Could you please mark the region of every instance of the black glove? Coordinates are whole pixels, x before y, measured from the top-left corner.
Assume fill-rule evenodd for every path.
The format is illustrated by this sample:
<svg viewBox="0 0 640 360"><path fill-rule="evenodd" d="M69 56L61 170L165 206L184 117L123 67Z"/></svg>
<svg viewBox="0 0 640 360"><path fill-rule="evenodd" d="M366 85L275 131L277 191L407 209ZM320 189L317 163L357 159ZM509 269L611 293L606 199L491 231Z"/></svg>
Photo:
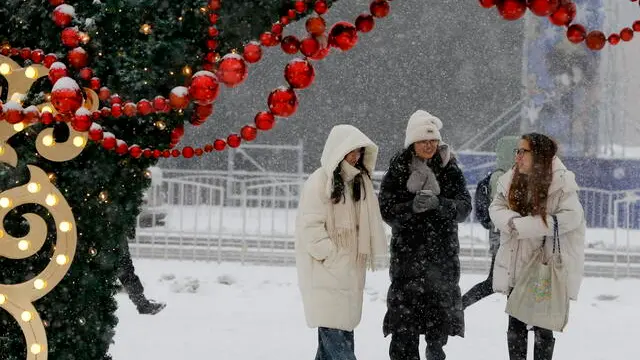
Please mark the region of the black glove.
<svg viewBox="0 0 640 360"><path fill-rule="evenodd" d="M412 205L412 209L414 213L419 213L437 208L439 205L439 200L437 196L429 193L423 192L419 192L414 198Z"/></svg>

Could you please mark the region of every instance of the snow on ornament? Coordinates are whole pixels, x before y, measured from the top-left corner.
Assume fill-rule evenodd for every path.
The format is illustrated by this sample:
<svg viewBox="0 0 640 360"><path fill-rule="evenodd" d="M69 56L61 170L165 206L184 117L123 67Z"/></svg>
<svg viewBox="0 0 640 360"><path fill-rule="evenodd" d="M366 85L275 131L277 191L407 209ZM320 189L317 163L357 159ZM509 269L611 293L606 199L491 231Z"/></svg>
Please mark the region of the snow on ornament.
<svg viewBox="0 0 640 360"><path fill-rule="evenodd" d="M80 69L88 65L88 55L85 50L81 47L77 47L68 52L68 60L71 66L77 69Z"/></svg>
<svg viewBox="0 0 640 360"><path fill-rule="evenodd" d="M73 113L81 107L83 102L83 98L81 90L78 84L72 79L68 77L61 77L54 85L51 94L51 103L58 112L64 114L69 114Z"/></svg>
<svg viewBox="0 0 640 360"><path fill-rule="evenodd" d="M93 122L91 117L92 115L91 111L81 106L75 113L71 121L71 124L74 130L81 132L84 132L89 130Z"/></svg>
<svg viewBox="0 0 640 360"><path fill-rule="evenodd" d="M17 102L12 100L2 105L2 109L4 117L8 123L13 124L17 124L23 120L23 107Z"/></svg>
<svg viewBox="0 0 640 360"><path fill-rule="evenodd" d="M262 57L262 51L260 43L256 41L252 41L245 45L243 52L243 58L249 63L255 63L259 61Z"/></svg>
<svg viewBox="0 0 640 360"><path fill-rule="evenodd" d="M92 123L89 129L89 131L88 135L91 140L95 141L99 141L103 139L103 131L102 127L98 124L96 123Z"/></svg>
<svg viewBox="0 0 640 360"><path fill-rule="evenodd" d="M189 87L189 96L196 104L205 105L212 103L216 98L218 96L219 90L218 80L214 74L208 71L198 71L193 75L191 83Z"/></svg>
<svg viewBox="0 0 640 360"><path fill-rule="evenodd" d="M240 84L246 79L248 72L247 66L241 55L232 53L229 53L223 57L218 66L217 76L219 81L230 87L234 87Z"/></svg>
<svg viewBox="0 0 640 360"><path fill-rule="evenodd" d="M61 62L53 62L55 63L51 64L50 69L48 75L50 81L54 86L58 80L63 77L67 77L68 73L67 68L65 64Z"/></svg>
<svg viewBox="0 0 640 360"><path fill-rule="evenodd" d="M80 43L80 35L79 31L77 27L68 27L61 31L61 38L63 45L70 48L74 48L78 46Z"/></svg>
<svg viewBox="0 0 640 360"><path fill-rule="evenodd" d="M109 150L115 149L116 145L116 138L114 134L109 132L104 132L103 135L102 145L104 149Z"/></svg>
<svg viewBox="0 0 640 360"><path fill-rule="evenodd" d="M33 105L32 105L23 110L23 120L27 123L31 123L35 122L39 119L40 115L40 113L37 107Z"/></svg>
<svg viewBox="0 0 640 360"><path fill-rule="evenodd" d="M173 88L170 93L169 98L169 102L170 106L174 109L185 109L189 104L189 89L183 86L179 86Z"/></svg>
<svg viewBox="0 0 640 360"><path fill-rule="evenodd" d="M53 19L55 24L60 27L66 27L70 25L72 21L75 16L75 10L71 5L63 4L56 7L53 12Z"/></svg>

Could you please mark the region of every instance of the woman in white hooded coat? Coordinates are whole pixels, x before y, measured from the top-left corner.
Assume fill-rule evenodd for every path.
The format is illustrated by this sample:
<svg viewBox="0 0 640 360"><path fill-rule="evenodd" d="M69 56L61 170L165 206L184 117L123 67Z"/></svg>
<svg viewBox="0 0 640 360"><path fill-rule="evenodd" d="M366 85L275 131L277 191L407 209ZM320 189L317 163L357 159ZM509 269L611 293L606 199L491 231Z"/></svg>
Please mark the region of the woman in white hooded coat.
<svg viewBox="0 0 640 360"><path fill-rule="evenodd" d="M387 244L377 198L369 175L374 171L378 150L377 146L358 129L350 125L337 125L330 131L321 158L321 167L314 172L305 183L301 195L296 222L296 262L299 282L307 325L312 328L318 328L318 346L316 360L355 360L353 330L360 323L366 271L367 266L373 269L376 257L386 255Z"/></svg>
<svg viewBox="0 0 640 360"><path fill-rule="evenodd" d="M547 136L535 133L522 135L516 152L514 168L500 177L497 184L496 195L489 209L490 216L496 228L500 230L500 246L495 260L493 286L495 291L509 295L526 266L542 246L544 237L553 238L554 232L554 216L557 220L562 261L567 270L566 284L569 298L576 301L582 278L584 261L584 240L586 225L583 209L579 201L577 184L573 173L566 168L557 156L557 144ZM507 336L510 360L526 360L527 352L527 325L510 315ZM534 358L537 360L551 360L555 341L552 330L535 327ZM545 241L544 248L546 258L550 257L553 251L553 241Z"/></svg>

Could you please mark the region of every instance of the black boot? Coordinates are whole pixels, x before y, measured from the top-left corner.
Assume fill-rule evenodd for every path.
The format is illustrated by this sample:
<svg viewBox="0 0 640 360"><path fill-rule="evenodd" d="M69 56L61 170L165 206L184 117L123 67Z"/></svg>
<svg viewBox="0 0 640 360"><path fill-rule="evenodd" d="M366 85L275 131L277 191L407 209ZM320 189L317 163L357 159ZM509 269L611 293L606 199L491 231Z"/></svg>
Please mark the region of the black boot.
<svg viewBox="0 0 640 360"><path fill-rule="evenodd" d="M136 304L137 309L140 314L143 314L154 315L158 313L166 307L166 303L159 303L152 300L148 300L146 299Z"/></svg>
<svg viewBox="0 0 640 360"><path fill-rule="evenodd" d="M509 317L509 325L507 334L507 338L509 357L510 360L526 360L527 356L528 338L528 331L526 325L520 321L512 317Z"/></svg>
<svg viewBox="0 0 640 360"><path fill-rule="evenodd" d="M552 360L555 342L555 338L551 335L551 337L539 337L537 333L534 346L534 360Z"/></svg>

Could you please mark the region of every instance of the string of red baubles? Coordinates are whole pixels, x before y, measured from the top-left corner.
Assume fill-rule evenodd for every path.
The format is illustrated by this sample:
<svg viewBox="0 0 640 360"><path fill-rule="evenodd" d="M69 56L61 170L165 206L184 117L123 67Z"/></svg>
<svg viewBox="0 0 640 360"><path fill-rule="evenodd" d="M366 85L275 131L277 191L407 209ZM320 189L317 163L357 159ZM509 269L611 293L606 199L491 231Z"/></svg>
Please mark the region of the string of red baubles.
<svg viewBox="0 0 640 360"><path fill-rule="evenodd" d="M54 85L51 95L53 104L59 112L55 117L45 111L40 118L41 123L50 124L54 121L69 121L77 131L88 131L91 139L102 143L103 147L123 155L128 153L134 157L176 157L181 155L188 158L215 150L223 150L227 144L231 147L238 147L242 140L251 141L256 138L258 130L266 131L273 127L276 116L286 117L294 113L298 105L294 90L308 87L316 76L308 59L319 60L327 56L332 45L346 51L357 43L357 31L368 32L374 27L373 17L385 17L390 12L387 0L374 0L370 5L371 14L362 14L356 20L355 26L346 22L340 22L334 25L328 38L324 33L327 25L320 15L326 13L328 6L324 0L317 0L314 4L314 11L320 16L308 18L306 26L310 36L302 41L292 36L282 37L283 27L299 13L306 12L306 1L296 1L286 17L282 17L279 23L274 24L270 32L263 33L260 37L260 43L251 42L246 45L242 57L234 53L225 55L218 65L218 77L207 71L201 71L193 75L190 88L178 87L171 91L169 102L159 95L153 102L143 99L136 105L131 102L124 102L116 95L110 95L109 99L112 106L92 113L80 107L82 100L79 86L70 85L71 79L63 81L64 86L55 86L67 73L64 64L55 62L56 56L49 57L45 66L52 62L50 76ZM238 134L230 134L226 140L218 139L202 148L185 147L181 150L142 149L137 145L127 146L125 142L116 138L112 133L104 132L100 125L92 122L107 116L119 117L123 115L130 116L149 114L154 111L167 111L171 108L181 110L187 107L191 98L196 104L196 117L205 120L219 91L217 79L229 86L236 86L247 77L245 60L250 63L258 62L262 56L261 46L275 46L279 44L286 53L295 54L299 50L307 58L290 60L285 69L285 77L291 87L280 87L271 92L268 101L270 111L261 111L255 117L255 126L245 125ZM5 107L4 113L8 122L15 123L23 121L15 106ZM171 133L172 147L176 145L184 133L184 127L178 127ZM24 112L31 121L36 121L38 110L31 106L32 111ZM208 5L211 10L219 10L220 0L212 0ZM92 77L92 89L98 86L100 80ZM105 88L100 88L100 100L105 100ZM59 7L62 0L49 0ZM210 85L199 88L198 84ZM77 112L71 117L74 107ZM70 53L69 60L73 67Z"/></svg>
<svg viewBox="0 0 640 360"><path fill-rule="evenodd" d="M589 49L597 51L603 49L607 42L612 45L617 45L621 40L627 42L633 39L634 32L640 32L640 20L635 20L631 27L625 27L618 33L611 33L607 38L601 30L592 30L588 32L585 26L579 23L571 24L575 18L577 10L576 4L569 0L479 0L480 5L485 8L491 8L495 6L502 17L506 20L517 20L524 16L528 9L537 16L546 16L553 25L560 26L568 26L566 34L568 40L575 44L584 42ZM632 2L638 2L638 0L629 0Z"/></svg>

